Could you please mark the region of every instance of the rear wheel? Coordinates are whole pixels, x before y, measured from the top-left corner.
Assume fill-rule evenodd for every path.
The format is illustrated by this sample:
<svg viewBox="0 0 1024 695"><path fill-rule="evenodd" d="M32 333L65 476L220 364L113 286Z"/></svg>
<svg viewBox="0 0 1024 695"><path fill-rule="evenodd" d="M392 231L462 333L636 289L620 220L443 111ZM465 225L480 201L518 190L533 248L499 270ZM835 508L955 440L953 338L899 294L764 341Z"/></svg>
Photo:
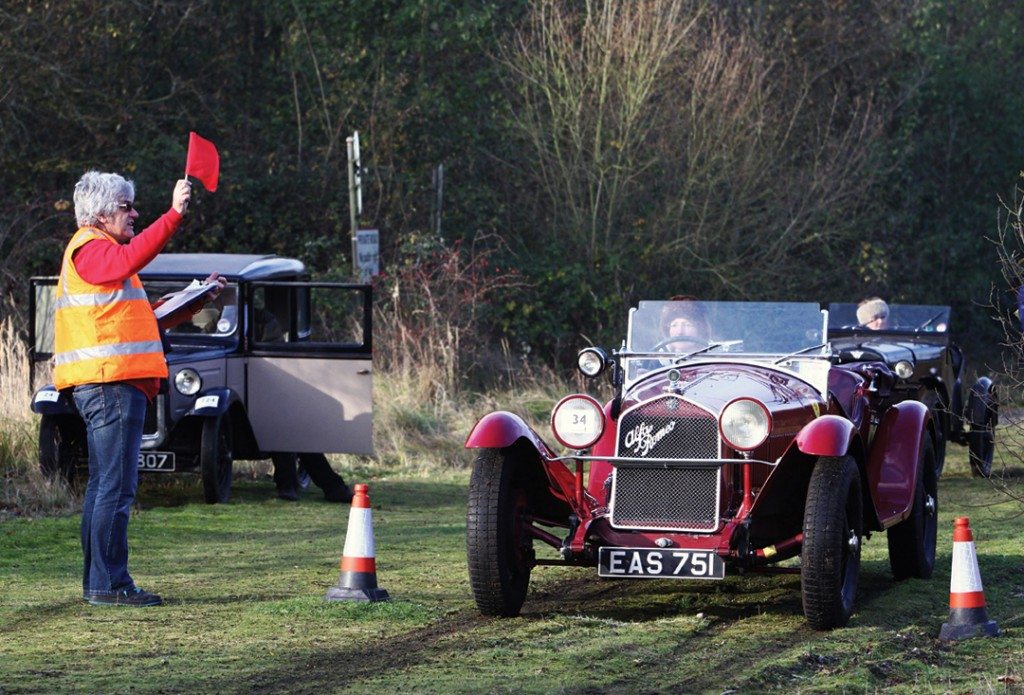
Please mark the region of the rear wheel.
<svg viewBox="0 0 1024 695"><path fill-rule="evenodd" d="M855 461L849 456L819 459L812 473L807 495L804 518L804 535L801 565L801 582L804 612L809 623L814 629L825 630L843 626L847 623L854 609L860 561L863 526L861 480Z"/></svg>
<svg viewBox="0 0 1024 695"><path fill-rule="evenodd" d="M526 512L526 496L523 487L517 480L515 462L505 456L502 450L488 449L482 451L475 460L470 485L467 521L467 554L470 582L478 608L482 614L493 616L517 616L524 602L535 557L531 537L525 528L523 518Z"/></svg>
<svg viewBox="0 0 1024 695"><path fill-rule="evenodd" d="M995 415L987 409L985 420L981 425L972 425L971 430L968 435L969 455L973 477L987 477L991 475L994 452Z"/></svg>
<svg viewBox="0 0 1024 695"><path fill-rule="evenodd" d="M79 453L83 448L85 431L83 425L76 426L69 418L50 415L42 415L39 428L38 445L40 470L47 479L53 479L60 477L69 485L74 486L78 478Z"/></svg>
<svg viewBox="0 0 1024 695"><path fill-rule="evenodd" d="M200 465L205 502L210 503L225 503L229 500L232 481L233 449L231 421L226 413L216 417L206 418L203 424L200 453Z"/></svg>
<svg viewBox="0 0 1024 695"><path fill-rule="evenodd" d="M925 579L931 577L934 567L936 546L938 502L934 460L935 456L930 437L925 434L918 463L918 474L914 493L913 506L910 516L887 531L890 566L895 579L920 578Z"/></svg>

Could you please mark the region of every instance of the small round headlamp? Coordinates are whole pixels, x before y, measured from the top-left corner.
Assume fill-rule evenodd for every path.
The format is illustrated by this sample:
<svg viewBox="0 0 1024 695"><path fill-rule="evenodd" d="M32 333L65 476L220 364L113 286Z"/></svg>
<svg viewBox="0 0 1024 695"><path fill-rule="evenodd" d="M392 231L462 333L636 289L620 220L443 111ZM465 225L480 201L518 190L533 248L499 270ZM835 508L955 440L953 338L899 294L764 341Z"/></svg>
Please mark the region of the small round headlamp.
<svg viewBox="0 0 1024 695"><path fill-rule="evenodd" d="M577 365L580 372L585 376L589 378L596 377L604 371L608 364L607 356L601 348L589 347L580 351L577 360Z"/></svg>
<svg viewBox="0 0 1024 695"><path fill-rule="evenodd" d="M722 436L728 445L739 451L750 451L761 445L767 438L771 429L771 419L766 407L758 401L747 398L741 398L728 403L720 415L720 428Z"/></svg>
<svg viewBox="0 0 1024 695"><path fill-rule="evenodd" d="M586 395L578 394L565 397L553 408L551 421L553 433L558 441L568 448L578 450L587 449L599 440L603 433L605 424L603 411L599 403L593 398Z"/></svg>
<svg viewBox="0 0 1024 695"><path fill-rule="evenodd" d="M197 371L191 368L183 368L175 376L174 381L175 387L179 393L186 396L190 396L194 395L200 391L202 387L202 381L200 376Z"/></svg>
<svg viewBox="0 0 1024 695"><path fill-rule="evenodd" d="M898 377L902 379L908 379L913 376L914 370L913 364L907 360L898 360L894 366L894 370Z"/></svg>

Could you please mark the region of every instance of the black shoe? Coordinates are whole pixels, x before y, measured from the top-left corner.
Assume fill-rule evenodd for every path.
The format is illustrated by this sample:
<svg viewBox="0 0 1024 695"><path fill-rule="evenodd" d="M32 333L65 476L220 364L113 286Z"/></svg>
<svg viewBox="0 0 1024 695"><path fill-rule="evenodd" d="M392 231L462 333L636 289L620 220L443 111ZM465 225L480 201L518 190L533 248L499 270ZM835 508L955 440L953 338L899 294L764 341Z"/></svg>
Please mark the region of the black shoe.
<svg viewBox="0 0 1024 695"><path fill-rule="evenodd" d="M278 498L283 500L290 501L298 501L299 497L297 491L293 488L287 488L283 489L279 489L277 494Z"/></svg>
<svg viewBox="0 0 1024 695"><path fill-rule="evenodd" d="M143 607L162 605L162 600L160 596L145 591L136 587L131 589L126 589L110 592L95 593L87 596L88 604L100 606L120 606Z"/></svg>
<svg viewBox="0 0 1024 695"><path fill-rule="evenodd" d="M325 500L332 503L351 503L353 498L353 493L347 485L342 484L342 486L334 489L324 491Z"/></svg>

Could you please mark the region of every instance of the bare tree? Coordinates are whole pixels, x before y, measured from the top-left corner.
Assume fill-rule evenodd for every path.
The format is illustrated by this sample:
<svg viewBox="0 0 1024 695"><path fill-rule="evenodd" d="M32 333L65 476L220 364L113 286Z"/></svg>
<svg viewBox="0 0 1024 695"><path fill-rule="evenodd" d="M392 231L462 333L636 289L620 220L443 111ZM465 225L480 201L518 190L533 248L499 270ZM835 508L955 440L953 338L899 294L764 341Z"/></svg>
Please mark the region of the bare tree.
<svg viewBox="0 0 1024 695"><path fill-rule="evenodd" d="M1013 475L1012 468L1024 468L1024 419L1019 408L1004 406L1015 404L1024 388L1024 305L1020 292L1024 292L1024 191L1018 190L1016 198L1011 204L1005 204L1000 214L996 246L1005 287L1014 292L1017 308L1008 307L1002 299L1005 295L1004 291L995 290L990 308L1001 324L1004 338L1002 345L1003 364L998 379L1000 399L1004 405L1001 415L1001 426L998 432L996 452L1000 467L994 466L989 480L993 486L1024 507L1024 491L1019 474Z"/></svg>
<svg viewBox="0 0 1024 695"><path fill-rule="evenodd" d="M592 263L601 255L628 253L633 264L644 258L648 276L686 275L679 288L725 296L777 296L793 289L797 272L843 254L857 242L854 220L863 218L880 173L871 150L887 117L869 93L852 98L839 87L823 102L821 83L829 75L795 63L718 16L716 5L678 0L628 3L600 0L573 3L547 0L534 4L518 39L502 53L519 98L512 118L531 155L550 215L551 234L573 236L572 248ZM827 273L819 272L810 279L824 284Z"/></svg>
<svg viewBox="0 0 1024 695"><path fill-rule="evenodd" d="M607 251L627 197L635 192L643 172L652 164L646 146L666 89L665 70L674 56L684 49L686 38L700 14L691 1L669 0L662 2L617 2L587 0L579 7L555 0L544 0L533 5L525 28L516 35L516 43L504 50L503 58L521 98L513 119L535 158L536 171L556 214L556 228L569 227L592 263L599 251Z"/></svg>

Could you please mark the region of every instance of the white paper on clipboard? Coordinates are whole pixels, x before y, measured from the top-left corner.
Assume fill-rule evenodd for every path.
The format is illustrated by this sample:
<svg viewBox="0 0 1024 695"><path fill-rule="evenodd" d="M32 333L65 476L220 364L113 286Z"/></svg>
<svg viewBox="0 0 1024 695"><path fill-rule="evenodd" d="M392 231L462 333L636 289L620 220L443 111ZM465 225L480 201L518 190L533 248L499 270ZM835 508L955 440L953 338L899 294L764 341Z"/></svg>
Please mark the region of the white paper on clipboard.
<svg viewBox="0 0 1024 695"><path fill-rule="evenodd" d="M210 283L193 280L188 286L181 290L162 296L163 303L153 311L159 321L219 287L217 282Z"/></svg>

